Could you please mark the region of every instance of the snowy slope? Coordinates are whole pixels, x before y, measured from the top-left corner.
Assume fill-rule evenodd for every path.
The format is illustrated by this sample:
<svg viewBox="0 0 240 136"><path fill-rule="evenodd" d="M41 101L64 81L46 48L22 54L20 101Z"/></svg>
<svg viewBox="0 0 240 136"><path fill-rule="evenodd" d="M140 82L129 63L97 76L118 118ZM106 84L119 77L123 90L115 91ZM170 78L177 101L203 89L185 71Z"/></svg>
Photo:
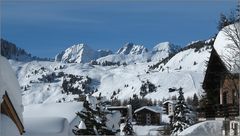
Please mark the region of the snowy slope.
<svg viewBox="0 0 240 136"><path fill-rule="evenodd" d="M160 43L155 46L154 46L152 50L148 51L149 50L142 45L136 45L132 43L127 43L114 54L109 55L101 58L97 59L97 62L101 64L106 61L108 62L112 62L116 63L118 62L121 64L125 63L128 64L141 63L153 61L151 62L157 62L162 60L168 57L170 54L175 53L179 50L179 47L168 42L162 42L164 43Z"/></svg>
<svg viewBox="0 0 240 136"><path fill-rule="evenodd" d="M210 55L211 47L212 42L208 41L200 41L192 43L187 47L179 50L178 48L168 42L161 43L155 46L152 51L136 55L130 54L125 55L124 53L127 49L123 49L117 53L100 58L96 61L119 61L127 63L127 65L109 65L111 66L94 65L91 63L73 63L42 61L20 62L13 60L9 60L16 72L22 90L23 104L25 105L45 103L66 102L75 100L80 94L93 93L93 95L97 95L100 93L110 99L116 98L122 100L130 98L135 94L140 97L140 87L150 81L156 88L156 91L147 93L144 97L159 100L170 97L177 94L168 92L169 88L175 87L177 88L182 87L186 96L193 96L194 93L201 93L202 89L201 85L206 67L206 63ZM76 53L83 53L86 47L85 45L77 45L66 51L71 58L65 59L78 62L83 62L91 59L76 55ZM155 61L147 61L152 58L155 54L156 57ZM130 53L129 49L127 52Z"/></svg>
<svg viewBox="0 0 240 136"><path fill-rule="evenodd" d="M158 61L163 60L161 59L167 58L170 54L175 53L179 50L180 47L177 46L172 44L169 42L164 42L157 44L152 50L152 55L151 60L155 62Z"/></svg>
<svg viewBox="0 0 240 136"><path fill-rule="evenodd" d="M156 69L162 71L177 71L175 70L182 71L196 71L201 72L205 71L206 66L206 62L209 60L210 54L214 40L215 39L211 39L204 41L200 41L194 42L190 44L176 53L171 55L165 59L151 66L150 69Z"/></svg>

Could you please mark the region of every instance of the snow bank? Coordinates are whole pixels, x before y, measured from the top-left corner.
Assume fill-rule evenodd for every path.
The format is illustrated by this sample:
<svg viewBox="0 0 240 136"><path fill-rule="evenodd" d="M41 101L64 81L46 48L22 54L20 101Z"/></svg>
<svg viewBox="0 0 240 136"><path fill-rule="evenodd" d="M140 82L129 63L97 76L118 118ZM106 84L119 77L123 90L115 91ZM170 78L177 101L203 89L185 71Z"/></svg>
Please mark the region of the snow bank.
<svg viewBox="0 0 240 136"><path fill-rule="evenodd" d="M2 96L5 94L5 90L7 92L10 99L22 123L22 117L23 108L22 101L21 90L15 74L12 69L10 64L9 64L8 60L3 57L0 54L0 99L2 99Z"/></svg>
<svg viewBox="0 0 240 136"><path fill-rule="evenodd" d="M157 135L158 133L158 131L157 131L159 127L162 127L160 126L143 126L133 125L134 133L135 131L136 135L142 135L140 136L147 135Z"/></svg>
<svg viewBox="0 0 240 136"><path fill-rule="evenodd" d="M76 112L81 111L83 107L81 102L70 102L68 103L60 103L42 104L36 104L25 106L24 109L23 116L26 117L61 117L66 118L69 122L70 123L73 121L76 116Z"/></svg>
<svg viewBox="0 0 240 136"><path fill-rule="evenodd" d="M36 135L45 134L48 132L55 133L53 134L58 134L58 133L64 136L67 132L69 136L70 134L71 136L73 127L79 123L79 119L76 115L76 112L81 111L83 107L82 103L78 102L71 102L67 103L61 103L41 104L35 104L29 105L24 107L23 118L24 116L24 125L27 133L25 134L34 134ZM43 128L44 129L39 129L39 128Z"/></svg>
<svg viewBox="0 0 240 136"><path fill-rule="evenodd" d="M221 135L221 131L223 123L224 122L220 121L213 120L211 121L205 121L194 125L186 129L179 134L179 136L219 136Z"/></svg>
<svg viewBox="0 0 240 136"><path fill-rule="evenodd" d="M54 117L49 118L45 117L46 118L37 118L31 117L33 118L24 118L24 124L26 133L23 135L28 136L67 136L69 132L69 124L67 120L68 119L62 118L52 118Z"/></svg>

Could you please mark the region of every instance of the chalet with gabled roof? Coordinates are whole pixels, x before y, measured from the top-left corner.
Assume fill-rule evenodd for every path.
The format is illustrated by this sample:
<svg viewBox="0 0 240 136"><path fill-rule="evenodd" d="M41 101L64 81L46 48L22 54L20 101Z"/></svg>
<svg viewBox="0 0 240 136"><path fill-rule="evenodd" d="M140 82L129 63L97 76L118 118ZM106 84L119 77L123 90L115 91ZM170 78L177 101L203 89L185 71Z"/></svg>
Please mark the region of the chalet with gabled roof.
<svg viewBox="0 0 240 136"><path fill-rule="evenodd" d="M224 32L223 30L219 32L216 38L207 67L203 84L203 88L207 94L206 97L207 100L204 108L199 111L199 117L207 119L209 118L214 119L219 118L225 121L225 126L224 133L227 135L240 135L240 119L239 115L240 115L239 111L240 107L240 68L237 66L240 61L239 53L235 54L232 46L237 43L230 40ZM232 25L223 28L225 29L229 29L234 26ZM239 43L240 41L238 41L238 45Z"/></svg>
<svg viewBox="0 0 240 136"><path fill-rule="evenodd" d="M163 108L158 106L144 106L140 108L134 111L134 112L136 119L136 123L139 125L160 125L162 121Z"/></svg>

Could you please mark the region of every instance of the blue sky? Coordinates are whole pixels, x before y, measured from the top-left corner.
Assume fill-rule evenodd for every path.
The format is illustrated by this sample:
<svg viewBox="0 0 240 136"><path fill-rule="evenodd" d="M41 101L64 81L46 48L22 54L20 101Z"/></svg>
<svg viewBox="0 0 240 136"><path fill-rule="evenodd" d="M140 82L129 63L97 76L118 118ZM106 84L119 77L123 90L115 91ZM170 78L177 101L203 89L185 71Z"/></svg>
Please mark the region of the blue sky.
<svg viewBox="0 0 240 136"><path fill-rule="evenodd" d="M42 57L53 57L61 51L74 44L81 43L85 43L94 49L110 49L114 51L121 47L127 42L131 42L143 45L150 49L159 42L169 41L175 44L183 46L192 41L202 39L208 38L217 32L216 27L220 12L227 13L236 8L236 0L152 0L110 0L30 0L3 0L1 3L1 37L2 37L14 43L18 46L25 49L34 55Z"/></svg>

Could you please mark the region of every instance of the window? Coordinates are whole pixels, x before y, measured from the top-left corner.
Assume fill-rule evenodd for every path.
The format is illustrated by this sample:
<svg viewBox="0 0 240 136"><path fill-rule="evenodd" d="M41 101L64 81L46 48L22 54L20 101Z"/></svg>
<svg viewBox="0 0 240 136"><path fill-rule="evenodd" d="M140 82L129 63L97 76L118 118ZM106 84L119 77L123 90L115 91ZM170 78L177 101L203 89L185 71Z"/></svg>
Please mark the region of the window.
<svg viewBox="0 0 240 136"><path fill-rule="evenodd" d="M148 113L146 115L146 124L149 125L151 124L151 115L152 114Z"/></svg>
<svg viewBox="0 0 240 136"><path fill-rule="evenodd" d="M227 103L227 92L224 92L223 95L223 105L226 105Z"/></svg>

